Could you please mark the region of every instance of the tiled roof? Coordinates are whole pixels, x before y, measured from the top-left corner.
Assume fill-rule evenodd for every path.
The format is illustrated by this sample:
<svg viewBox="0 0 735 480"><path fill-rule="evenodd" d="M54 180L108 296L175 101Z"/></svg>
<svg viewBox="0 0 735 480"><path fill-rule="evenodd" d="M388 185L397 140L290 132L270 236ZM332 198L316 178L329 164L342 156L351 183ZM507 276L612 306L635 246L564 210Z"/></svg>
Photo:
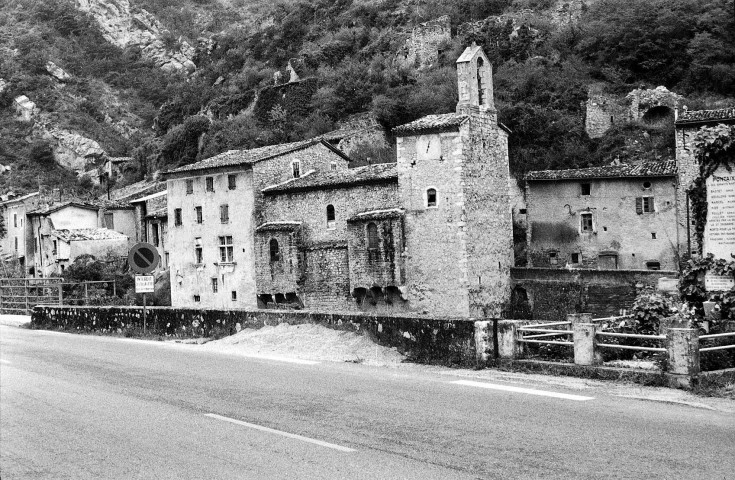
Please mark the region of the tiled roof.
<svg viewBox="0 0 735 480"><path fill-rule="evenodd" d="M163 218L167 218L167 206L163 206L165 207L159 208L150 212L146 215L146 218L157 219Z"/></svg>
<svg viewBox="0 0 735 480"><path fill-rule="evenodd" d="M301 226L302 222L294 221L283 221L281 222L268 222L261 225L256 228L256 232L271 231L291 231L296 229Z"/></svg>
<svg viewBox="0 0 735 480"><path fill-rule="evenodd" d="M612 166L596 167L581 169L557 170L531 171L526 174L526 180L554 180L577 179L610 178L639 177L662 177L675 176L677 172L675 161L669 160L658 162L648 162L640 164L628 164Z"/></svg>
<svg viewBox="0 0 735 480"><path fill-rule="evenodd" d="M378 219L395 218L399 218L403 216L405 212L402 208L392 208L390 209L374 210L358 213L347 219L348 222L354 222L371 220Z"/></svg>
<svg viewBox="0 0 735 480"><path fill-rule="evenodd" d="M724 121L735 121L735 107L730 107L728 108L710 110L700 110L692 111L684 110L677 119L676 124L701 123L706 123Z"/></svg>
<svg viewBox="0 0 735 480"><path fill-rule="evenodd" d="M0 202L0 204L4 204L16 202L25 200L34 196L40 195L39 194L39 192L34 192L21 196L19 196L11 198L2 202Z"/></svg>
<svg viewBox="0 0 735 480"><path fill-rule="evenodd" d="M145 180L116 189L110 191L110 200L118 200L131 201L141 197L165 190L166 188L166 183L161 181L150 181ZM106 195L102 199L103 201L106 197Z"/></svg>
<svg viewBox="0 0 735 480"><path fill-rule="evenodd" d="M283 183L263 188L263 193L267 194L333 188L348 187L361 184L382 183L397 180L397 171L395 163L384 163L337 171L319 172L310 172L297 179L293 179Z"/></svg>
<svg viewBox="0 0 735 480"><path fill-rule="evenodd" d="M28 212L27 211L27 215L40 215L52 213L62 209L69 206L84 208L92 210L99 210L98 206L93 204L79 201L66 201L66 202L47 204Z"/></svg>
<svg viewBox="0 0 735 480"><path fill-rule="evenodd" d="M192 171L229 166L249 165L298 150L307 148L314 145L321 144L341 155L346 156L341 152L330 145L326 141L319 139L311 139L311 140L267 146L248 150L231 150L201 161L165 172L167 174Z"/></svg>
<svg viewBox="0 0 735 480"><path fill-rule="evenodd" d="M67 242L72 241L101 240L118 239L127 239L127 236L113 230L102 228L86 228L82 229L62 229L52 230L51 234Z"/></svg>
<svg viewBox="0 0 735 480"><path fill-rule="evenodd" d="M409 135L415 133L431 131L444 131L458 128L462 123L468 119L468 115L453 113L426 116L414 121L394 128L393 133L401 135Z"/></svg>

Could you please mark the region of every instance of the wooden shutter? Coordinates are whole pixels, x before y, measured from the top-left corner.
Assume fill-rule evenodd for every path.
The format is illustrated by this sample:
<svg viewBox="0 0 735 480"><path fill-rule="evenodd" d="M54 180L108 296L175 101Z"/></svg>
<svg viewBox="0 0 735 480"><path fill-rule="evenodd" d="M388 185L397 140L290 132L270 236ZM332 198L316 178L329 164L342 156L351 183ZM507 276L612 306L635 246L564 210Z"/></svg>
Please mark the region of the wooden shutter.
<svg viewBox="0 0 735 480"><path fill-rule="evenodd" d="M640 215L643 213L643 197L636 197L636 212L639 216Z"/></svg>

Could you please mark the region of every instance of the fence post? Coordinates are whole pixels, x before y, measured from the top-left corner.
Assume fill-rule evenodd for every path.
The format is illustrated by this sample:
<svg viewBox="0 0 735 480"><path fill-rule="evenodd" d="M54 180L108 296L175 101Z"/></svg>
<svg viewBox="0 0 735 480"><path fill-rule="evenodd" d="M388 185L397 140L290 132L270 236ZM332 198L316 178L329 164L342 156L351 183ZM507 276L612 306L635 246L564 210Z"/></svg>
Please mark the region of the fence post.
<svg viewBox="0 0 735 480"><path fill-rule="evenodd" d="M84 285L84 296L85 294L84 301L84 305L87 306L88 304L88 284L85 280Z"/></svg>
<svg viewBox="0 0 735 480"><path fill-rule="evenodd" d="M58 285L58 303L60 306L63 305L63 284L61 281Z"/></svg>
<svg viewBox="0 0 735 480"><path fill-rule="evenodd" d="M574 355L574 363L578 365L596 365L601 363L601 359L599 354L596 350L596 325L592 323L576 323L572 325L573 329Z"/></svg>
<svg viewBox="0 0 735 480"><path fill-rule="evenodd" d="M502 320L498 322L498 357L504 359L516 359L522 356L523 352L523 346L521 342L518 342L518 337L519 335L518 328L520 321L514 320Z"/></svg>
<svg viewBox="0 0 735 480"><path fill-rule="evenodd" d="M24 279L24 289L25 307L25 311L27 315L29 310L29 305L28 298L29 292L28 279Z"/></svg>
<svg viewBox="0 0 735 480"><path fill-rule="evenodd" d="M667 376L670 386L691 388L694 379L698 376L700 369L699 342L699 334L697 329L681 328L670 328L667 333L667 345L668 363Z"/></svg>
<svg viewBox="0 0 735 480"><path fill-rule="evenodd" d="M474 321L474 333L476 356L476 363L477 367L484 367L487 365L489 356L488 357L489 343L488 341L490 336L489 331L491 323L490 321Z"/></svg>

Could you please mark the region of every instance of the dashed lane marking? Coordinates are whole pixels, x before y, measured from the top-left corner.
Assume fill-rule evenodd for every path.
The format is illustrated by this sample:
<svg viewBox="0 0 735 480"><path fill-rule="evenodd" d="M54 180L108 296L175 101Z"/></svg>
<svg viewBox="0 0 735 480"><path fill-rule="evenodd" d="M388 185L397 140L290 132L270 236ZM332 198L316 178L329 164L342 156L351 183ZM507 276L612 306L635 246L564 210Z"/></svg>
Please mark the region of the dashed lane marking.
<svg viewBox="0 0 735 480"><path fill-rule="evenodd" d="M278 435L314 444L325 447L344 452L354 452L355 450L350 448L299 435L281 431L258 425L222 416L215 414L209 413L204 416L246 427L261 431Z"/></svg>
<svg viewBox="0 0 735 480"><path fill-rule="evenodd" d="M8 361L3 359L0 359L0 363L5 364L6 364L10 365L12 363Z"/></svg>
<svg viewBox="0 0 735 480"><path fill-rule="evenodd" d="M460 385L476 387L518 393L564 399L576 401L587 401L592 400L595 398L577 395L547 391L531 389L526 388L494 384L464 380L452 381L451 383Z"/></svg>

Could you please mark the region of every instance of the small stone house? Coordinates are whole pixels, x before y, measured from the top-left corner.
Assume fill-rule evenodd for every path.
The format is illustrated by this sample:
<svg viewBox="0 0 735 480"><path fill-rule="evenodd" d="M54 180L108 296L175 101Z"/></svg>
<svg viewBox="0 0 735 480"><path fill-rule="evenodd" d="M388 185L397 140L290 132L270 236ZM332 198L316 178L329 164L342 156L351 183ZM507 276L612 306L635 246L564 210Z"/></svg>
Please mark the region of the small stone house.
<svg viewBox="0 0 735 480"><path fill-rule="evenodd" d="M139 242L146 242L154 246L157 250L161 260L158 267L159 270L164 270L168 268L170 255L167 242L168 236L168 224L167 191L162 191L133 200L129 203L133 205L136 211L136 216L141 224L139 227L140 233Z"/></svg>
<svg viewBox="0 0 735 480"><path fill-rule="evenodd" d="M128 237L118 232L105 228L78 228L76 229L55 229L41 236L41 255L45 261L45 266L42 271L44 277L54 274L63 274L68 266L80 255L88 254L100 259L110 256L119 257L125 257L128 252Z"/></svg>
<svg viewBox="0 0 735 480"><path fill-rule="evenodd" d="M648 163L565 170L532 171L526 175L527 225L527 243L528 267L575 268L610 270L676 270L678 266L679 233L676 227L676 204L677 172L674 160Z"/></svg>

